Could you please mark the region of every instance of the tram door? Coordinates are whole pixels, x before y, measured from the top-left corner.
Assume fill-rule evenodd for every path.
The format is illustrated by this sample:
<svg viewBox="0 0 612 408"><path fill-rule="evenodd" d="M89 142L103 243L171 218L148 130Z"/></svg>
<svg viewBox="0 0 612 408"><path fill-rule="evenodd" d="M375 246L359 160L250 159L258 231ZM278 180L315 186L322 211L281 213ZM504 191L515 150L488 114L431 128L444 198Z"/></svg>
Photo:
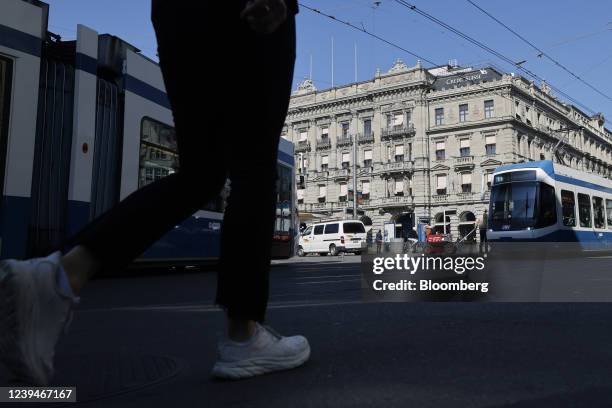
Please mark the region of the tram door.
<svg viewBox="0 0 612 408"><path fill-rule="evenodd" d="M0 57L0 214L2 214L2 207L4 192L4 184L6 165L6 158L8 138L9 117L10 107L9 108L11 85L12 69L12 65L11 61Z"/></svg>
<svg viewBox="0 0 612 408"><path fill-rule="evenodd" d="M48 253L59 246L65 238L67 221L66 219L73 123L74 87L74 66L63 58L49 55L41 59L41 64L36 137L32 181L32 210L28 238L28 256L40 256ZM51 55L54 50L50 45L46 51Z"/></svg>
<svg viewBox="0 0 612 408"><path fill-rule="evenodd" d="M90 218L94 219L111 208L119 201L121 168L122 134L121 128L122 124L123 101L116 84L102 79L97 79L96 123L91 198Z"/></svg>

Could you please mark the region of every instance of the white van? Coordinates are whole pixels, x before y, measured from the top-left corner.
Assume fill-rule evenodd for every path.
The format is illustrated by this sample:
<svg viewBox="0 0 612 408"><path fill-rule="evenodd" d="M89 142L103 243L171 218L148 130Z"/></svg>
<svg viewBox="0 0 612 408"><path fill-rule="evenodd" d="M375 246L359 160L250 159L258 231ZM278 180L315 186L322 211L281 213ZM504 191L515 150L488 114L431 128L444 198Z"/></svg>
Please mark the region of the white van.
<svg viewBox="0 0 612 408"><path fill-rule="evenodd" d="M321 255L331 254L333 256L337 255L341 252L349 252L359 254L366 249L366 230L364 225L361 221L355 220L340 220L313 224L305 229L300 236L298 248L298 256L304 256L309 253L318 253Z"/></svg>

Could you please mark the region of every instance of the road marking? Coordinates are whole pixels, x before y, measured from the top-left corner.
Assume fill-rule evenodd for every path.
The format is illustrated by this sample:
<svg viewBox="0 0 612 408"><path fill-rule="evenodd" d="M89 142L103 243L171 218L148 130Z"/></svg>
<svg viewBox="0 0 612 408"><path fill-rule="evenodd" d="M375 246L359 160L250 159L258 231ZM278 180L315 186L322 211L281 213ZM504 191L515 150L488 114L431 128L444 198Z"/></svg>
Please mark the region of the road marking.
<svg viewBox="0 0 612 408"><path fill-rule="evenodd" d="M125 307L102 309L89 309L76 311L77 313L94 312L115 312L119 311L124 312L128 311L141 312L149 312L153 311L164 312L192 312L201 313L220 312L223 310L215 305L200 305L182 306L145 306ZM340 305L361 304L370 303L359 300L355 300L353 301L330 301L296 302L271 303L268 305L268 309L280 309L306 307L327 306Z"/></svg>

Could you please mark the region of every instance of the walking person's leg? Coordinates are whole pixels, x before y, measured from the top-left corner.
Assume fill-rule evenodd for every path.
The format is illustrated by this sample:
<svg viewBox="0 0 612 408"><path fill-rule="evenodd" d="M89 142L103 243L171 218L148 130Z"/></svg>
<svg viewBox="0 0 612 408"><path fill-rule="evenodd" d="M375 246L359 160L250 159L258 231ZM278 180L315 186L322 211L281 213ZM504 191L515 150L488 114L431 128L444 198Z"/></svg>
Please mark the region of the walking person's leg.
<svg viewBox="0 0 612 408"><path fill-rule="evenodd" d="M42 385L48 383L53 371L54 349L69 315L71 307L84 283L96 272L124 267L170 229L200 208L207 201L217 195L225 182L226 171L220 139L203 134L198 112L190 102L191 91L185 93L176 86L172 79L198 74L192 60L182 67L179 61L171 61L164 70L167 92L172 105L178 141L180 168L178 172L144 187L129 196L114 208L93 222L69 241L72 248L65 256L58 252L46 257L26 261L8 260L0 263L0 327L0 357L14 374L23 380ZM176 41L185 39L176 37L167 40Z"/></svg>
<svg viewBox="0 0 612 408"><path fill-rule="evenodd" d="M303 336L281 337L260 324L264 321L268 299L268 289L271 248L277 200L277 162L279 138L288 109L295 56L295 25L293 15L289 17L274 33L265 36L255 35L246 24L240 24L233 34L238 42L234 45L246 61L250 61L249 70L236 72L242 79L229 90L240 94L241 102L248 108L242 112L242 121L235 126L237 147L233 148L228 161L231 190L223 222L221 241L221 268L218 280L217 303L227 311L229 340L220 344L218 361L213 369L213 375L225 378L242 378L273 371L296 367L308 359L311 349ZM248 341L251 347L235 341L236 339Z"/></svg>

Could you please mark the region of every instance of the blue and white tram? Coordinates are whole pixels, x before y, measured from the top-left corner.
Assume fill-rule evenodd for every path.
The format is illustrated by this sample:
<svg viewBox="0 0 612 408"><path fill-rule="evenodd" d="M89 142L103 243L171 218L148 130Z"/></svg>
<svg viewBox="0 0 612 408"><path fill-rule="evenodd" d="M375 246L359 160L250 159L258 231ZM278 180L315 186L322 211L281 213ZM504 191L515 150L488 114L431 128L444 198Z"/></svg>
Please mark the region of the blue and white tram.
<svg viewBox="0 0 612 408"><path fill-rule="evenodd" d="M493 183L491 193L487 237L491 242L535 242L558 243L576 243L578 249L586 251L612 251L612 180L577 170L546 160L502 166L496 169L493 175Z"/></svg>
<svg viewBox="0 0 612 408"><path fill-rule="evenodd" d="M38 1L2 0L0 4L0 194L0 258L22 258L44 254L58 247L68 237L135 190L176 170L178 159L171 112L159 66L125 41L108 34L100 34L79 24L75 41L63 41L47 31L49 5ZM219 236L223 215L223 197L219 197L166 235L142 256L139 262L190 264L213 260L219 255ZM277 212L276 255L291 256L296 229L294 168L292 142L281 140L279 156L281 209Z"/></svg>

